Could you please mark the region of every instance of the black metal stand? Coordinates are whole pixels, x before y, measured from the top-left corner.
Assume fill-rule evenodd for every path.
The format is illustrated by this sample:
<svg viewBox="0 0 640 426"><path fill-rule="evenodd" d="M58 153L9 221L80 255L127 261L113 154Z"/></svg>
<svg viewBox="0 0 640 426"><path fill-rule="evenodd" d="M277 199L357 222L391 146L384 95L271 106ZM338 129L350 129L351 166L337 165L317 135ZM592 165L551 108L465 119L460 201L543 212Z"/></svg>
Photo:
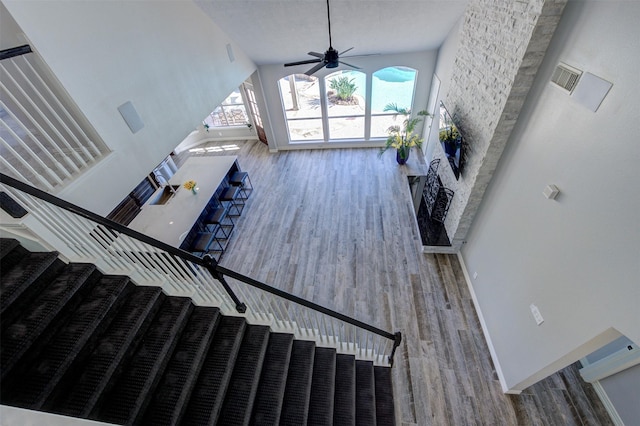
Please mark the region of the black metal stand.
<svg viewBox="0 0 640 426"><path fill-rule="evenodd" d="M434 159L430 164L428 173L426 177L426 182L422 192L422 198L417 213L418 224L420 229L423 245L428 246L450 246L450 242L445 229L444 224L452 199L454 195L454 191L444 187L438 173L438 168L440 163L440 159Z"/></svg>

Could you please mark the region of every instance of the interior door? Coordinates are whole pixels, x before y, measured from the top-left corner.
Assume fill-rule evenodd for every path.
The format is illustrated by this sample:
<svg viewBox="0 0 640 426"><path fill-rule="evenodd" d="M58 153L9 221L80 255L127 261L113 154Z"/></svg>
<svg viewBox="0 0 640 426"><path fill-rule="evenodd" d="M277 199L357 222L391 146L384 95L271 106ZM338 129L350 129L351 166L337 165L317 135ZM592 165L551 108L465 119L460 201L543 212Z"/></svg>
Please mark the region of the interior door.
<svg viewBox="0 0 640 426"><path fill-rule="evenodd" d="M253 84L248 81L245 81L242 86L245 94L245 99L249 106L249 111L253 122L256 129L257 135L260 141L267 145L268 143L264 129L262 120L259 109L257 103L254 89Z"/></svg>

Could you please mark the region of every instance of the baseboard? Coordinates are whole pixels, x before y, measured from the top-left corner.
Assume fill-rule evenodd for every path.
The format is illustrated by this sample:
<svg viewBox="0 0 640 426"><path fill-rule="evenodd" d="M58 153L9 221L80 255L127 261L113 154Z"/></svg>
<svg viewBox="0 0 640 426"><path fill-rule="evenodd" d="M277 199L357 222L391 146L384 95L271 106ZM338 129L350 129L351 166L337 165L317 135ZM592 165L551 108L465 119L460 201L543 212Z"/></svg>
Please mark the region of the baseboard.
<svg viewBox="0 0 640 426"><path fill-rule="evenodd" d="M485 339L489 349L490 353L502 390L506 394L520 394L521 390L509 390L505 379L489 333L473 287L472 282L463 258L461 252L458 252L457 255L470 293L473 301L476 312L478 316Z"/></svg>

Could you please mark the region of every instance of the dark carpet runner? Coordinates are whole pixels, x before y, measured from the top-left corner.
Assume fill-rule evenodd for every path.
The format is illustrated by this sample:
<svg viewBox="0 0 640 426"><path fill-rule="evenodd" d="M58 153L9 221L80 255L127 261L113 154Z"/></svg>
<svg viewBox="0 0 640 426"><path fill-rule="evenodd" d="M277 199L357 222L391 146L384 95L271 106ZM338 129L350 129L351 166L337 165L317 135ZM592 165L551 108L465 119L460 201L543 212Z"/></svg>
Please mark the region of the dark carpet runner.
<svg viewBox="0 0 640 426"><path fill-rule="evenodd" d="M157 287L137 287L126 277L103 275L91 264L64 264L55 253L30 253L13 239L0 239L0 312L1 404L118 424L165 425L395 425L390 368L374 366L370 361L356 361L354 355L338 354L334 348L317 347L313 341L295 340L291 334L273 333L265 326L248 324L243 317L222 316L217 308L195 306L189 298L167 296Z"/></svg>

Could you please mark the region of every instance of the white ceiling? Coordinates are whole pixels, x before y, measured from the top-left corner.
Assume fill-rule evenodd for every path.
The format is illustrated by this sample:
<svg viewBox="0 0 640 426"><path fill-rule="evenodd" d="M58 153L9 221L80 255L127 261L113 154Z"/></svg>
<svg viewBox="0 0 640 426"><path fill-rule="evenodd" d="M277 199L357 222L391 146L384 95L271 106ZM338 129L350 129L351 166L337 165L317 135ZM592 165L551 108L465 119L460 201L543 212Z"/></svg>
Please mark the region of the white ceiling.
<svg viewBox="0 0 640 426"><path fill-rule="evenodd" d="M330 0L332 44L335 49L341 52L354 46L345 56L371 54L388 54L431 50L439 47L449 32L462 15L469 0ZM217 25L230 36L257 65L282 63L310 59L308 51L325 52L329 46L326 0L195 0Z"/></svg>

